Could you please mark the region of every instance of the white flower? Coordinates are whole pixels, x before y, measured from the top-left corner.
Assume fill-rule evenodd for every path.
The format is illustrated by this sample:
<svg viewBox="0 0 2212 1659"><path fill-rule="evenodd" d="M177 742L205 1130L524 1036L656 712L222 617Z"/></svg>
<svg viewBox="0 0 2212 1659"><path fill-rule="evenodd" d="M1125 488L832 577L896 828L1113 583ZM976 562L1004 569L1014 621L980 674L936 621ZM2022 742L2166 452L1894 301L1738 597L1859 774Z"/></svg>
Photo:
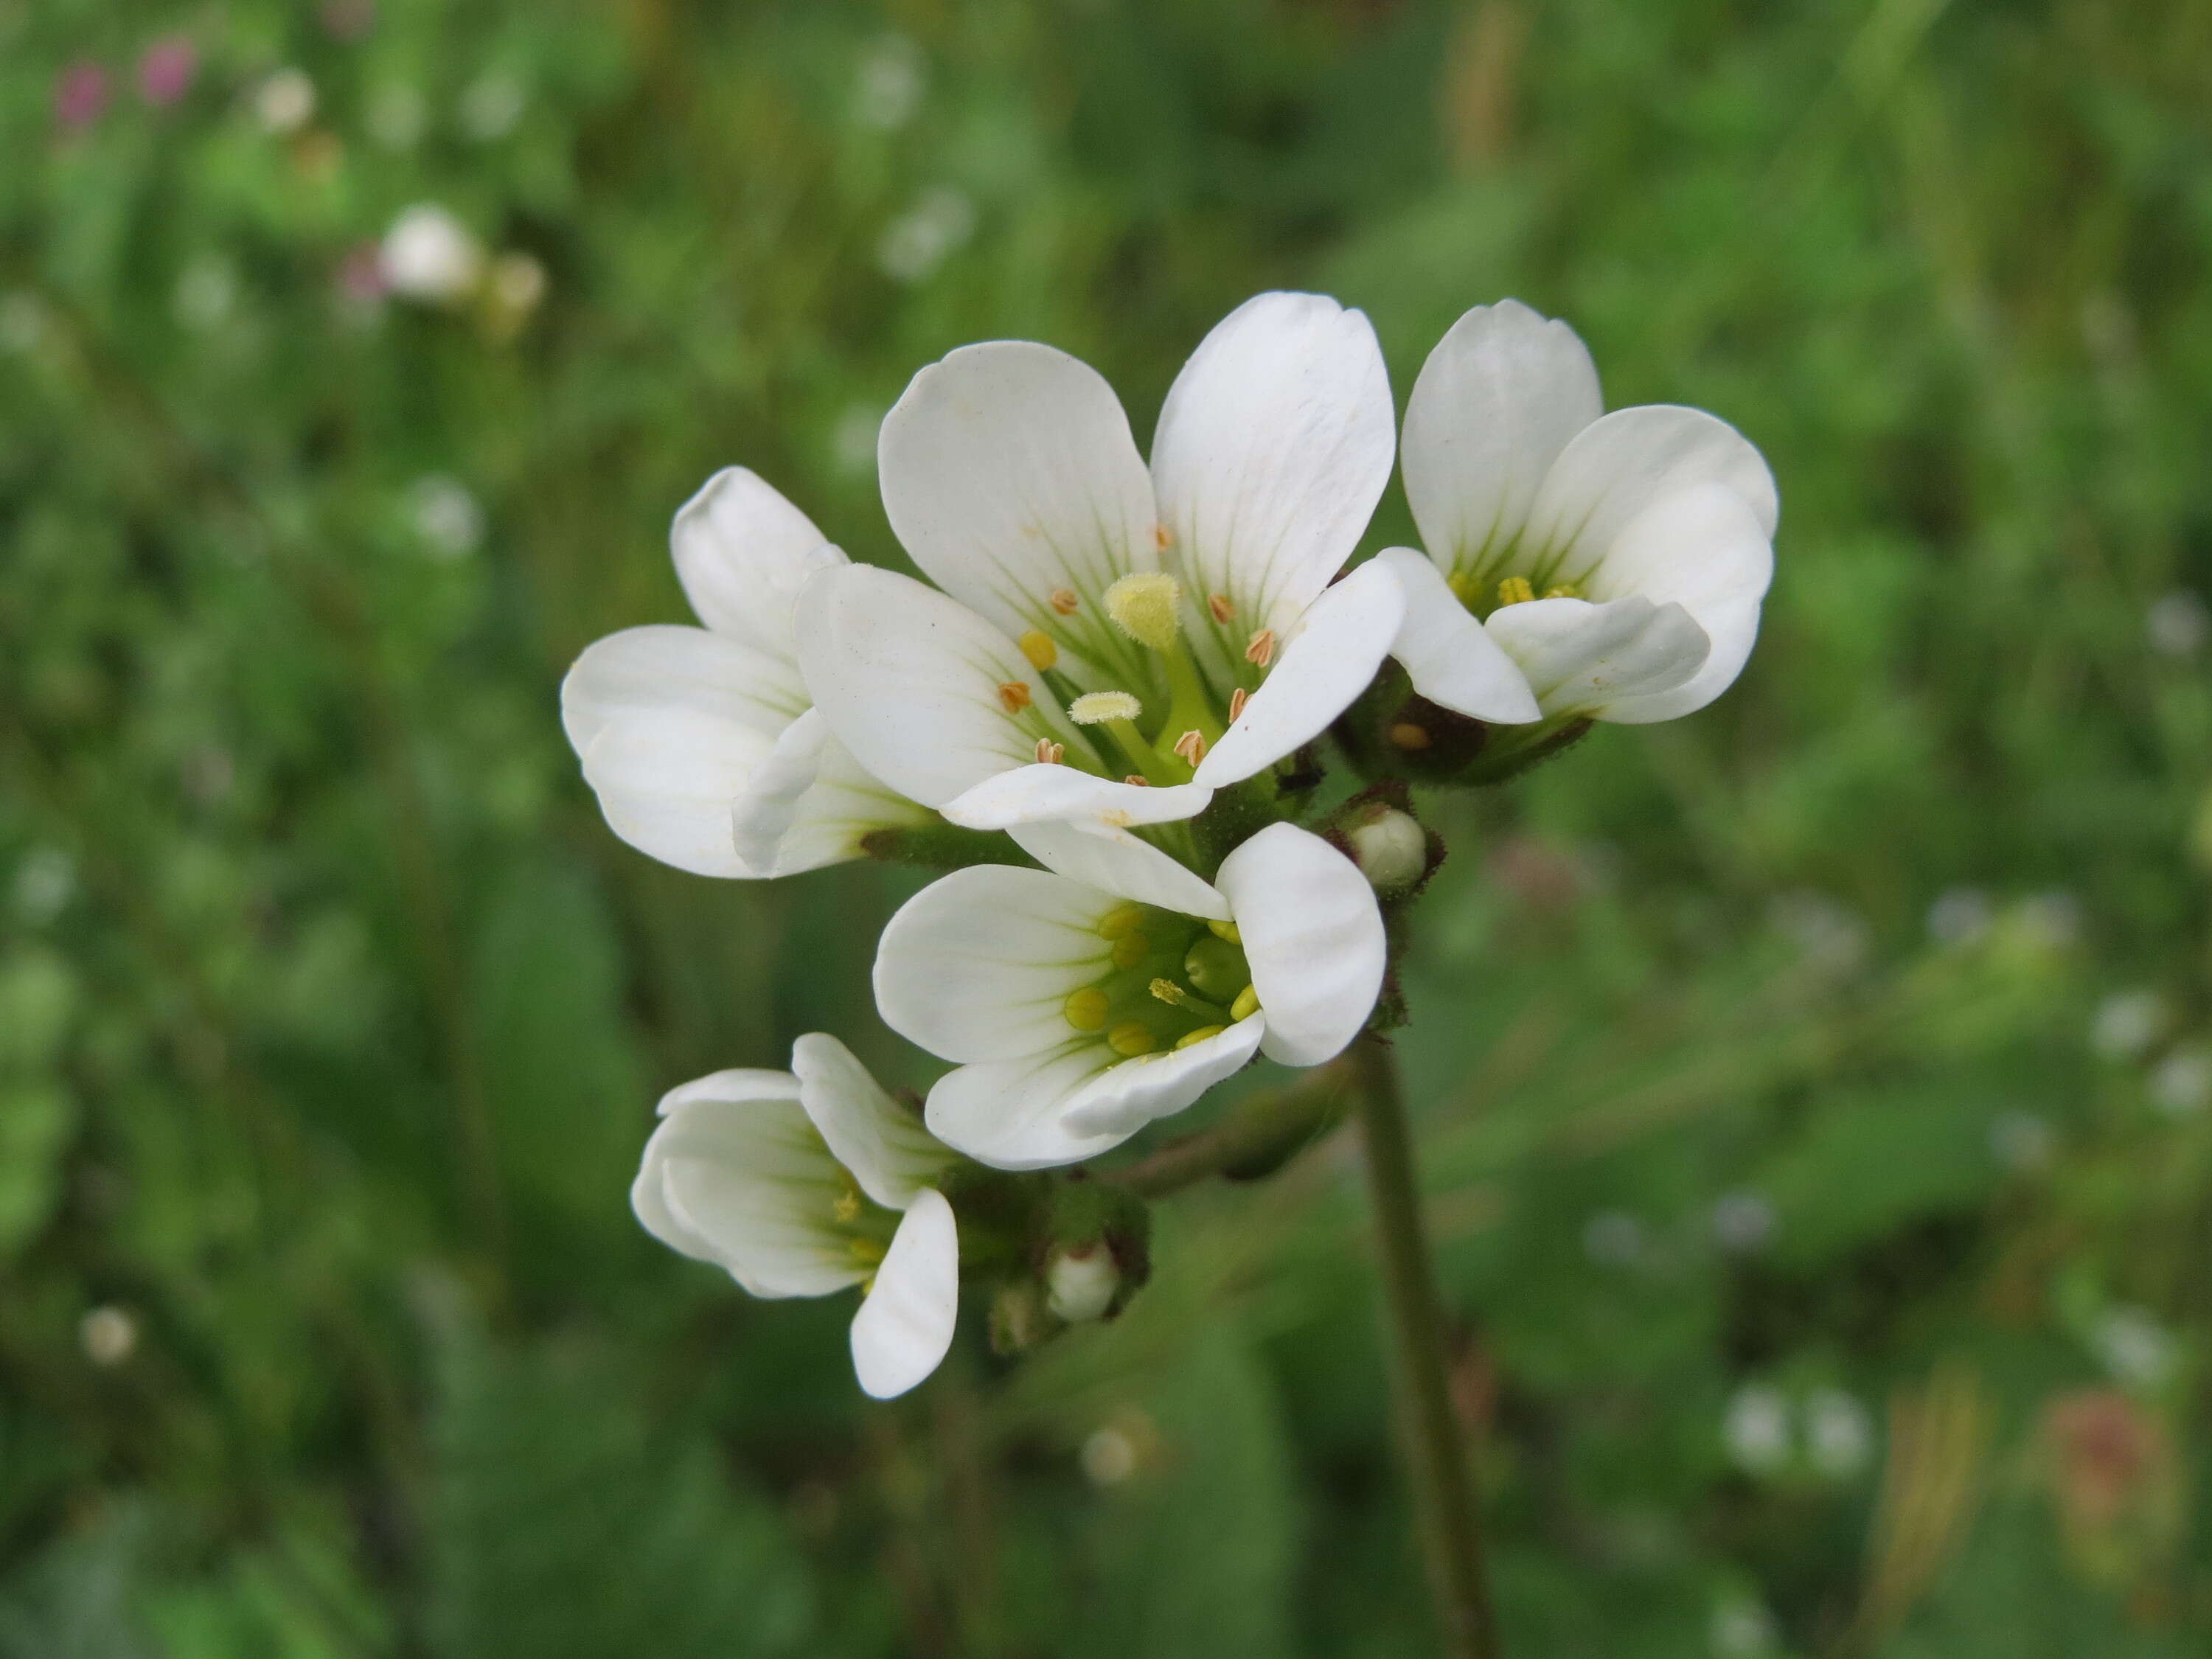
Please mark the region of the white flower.
<svg viewBox="0 0 2212 1659"><path fill-rule="evenodd" d="M1829 1479L1844 1480L1857 1473L1865 1464L1873 1449L1873 1423L1865 1406L1853 1395L1838 1389L1822 1389L1812 1393L1804 1404L1806 1455L1815 1471Z"/></svg>
<svg viewBox="0 0 2212 1659"><path fill-rule="evenodd" d="M879 1399L906 1392L933 1372L951 1345L958 1302L957 1230L951 1205L933 1184L953 1160L834 1037L811 1033L794 1043L793 1072L731 1069L682 1085L665 1096L630 1197L638 1218L655 1237L684 1254L722 1267L750 1294L769 1298L826 1295L860 1284L865 1295L850 1331L853 1358L862 1388Z"/></svg>
<svg viewBox="0 0 2212 1659"><path fill-rule="evenodd" d="M1394 649L1421 696L1468 716L1504 723L1578 717L1645 724L1702 708L1735 681L1750 652L1771 573L1778 503L1772 477L1756 449L1724 422L1690 408L1657 404L1605 413L1589 351L1568 326L1510 300L1466 313L1429 356L1405 414L1402 461L1407 499L1428 550L1386 550L1406 587L1406 626Z"/></svg>
<svg viewBox="0 0 2212 1659"><path fill-rule="evenodd" d="M273 72L260 83L252 94L253 111L265 131L282 136L299 131L313 118L318 103L314 82L302 70L289 66Z"/></svg>
<svg viewBox="0 0 2212 1659"><path fill-rule="evenodd" d="M846 559L798 509L750 471L732 467L718 473L675 515L671 543L679 580L705 628L647 625L597 641L580 655L562 684L562 724L610 825L623 841L660 860L697 874L742 878L786 875L860 855L861 837L878 827L925 823L929 816L879 784L856 764L811 708L794 659L792 603L809 577Z"/></svg>
<svg viewBox="0 0 2212 1659"><path fill-rule="evenodd" d="M1172 823L1202 811L1215 789L1255 775L1319 734L1370 682L1398 628L1403 599L1389 569L1370 563L1334 584L1388 479L1392 448L1390 390L1367 319L1321 296L1269 293L1238 308L1205 339L1168 393L1146 471L1117 398L1103 378L1071 356L1036 343L999 342L966 347L921 372L882 424L878 468L885 507L898 539L942 592L887 571L856 566L821 577L801 596L799 657L812 696L833 729L869 772L956 823L984 830L1063 820L1119 826ZM1079 725L1065 703L1099 691L1123 694L1139 713Z"/></svg>
<svg viewBox="0 0 2212 1659"><path fill-rule="evenodd" d="M483 274L485 255L477 239L447 210L435 204L420 204L404 210L388 230L379 248L379 269L389 289L411 300L436 304L449 303L466 297L476 289Z"/></svg>
<svg viewBox="0 0 2212 1659"><path fill-rule="evenodd" d="M1730 1458L1741 1468L1754 1474L1772 1474L1790 1462L1795 1448L1790 1401L1775 1389L1760 1384L1745 1384L1729 1400L1723 1421L1723 1437Z"/></svg>
<svg viewBox="0 0 2212 1659"><path fill-rule="evenodd" d="M1385 960L1384 929L1373 891L1354 865L1316 836L1283 823L1263 829L1228 855L1211 885L1133 836L1068 836L1091 843L1090 879L994 865L959 870L925 889L892 917L881 939L873 980L884 1021L920 1046L960 1064L930 1091L926 1120L937 1138L986 1164L1017 1170L1074 1163L1115 1146L1153 1120L1181 1110L1259 1052L1289 1066L1313 1066L1331 1059L1359 1034L1380 991Z"/></svg>

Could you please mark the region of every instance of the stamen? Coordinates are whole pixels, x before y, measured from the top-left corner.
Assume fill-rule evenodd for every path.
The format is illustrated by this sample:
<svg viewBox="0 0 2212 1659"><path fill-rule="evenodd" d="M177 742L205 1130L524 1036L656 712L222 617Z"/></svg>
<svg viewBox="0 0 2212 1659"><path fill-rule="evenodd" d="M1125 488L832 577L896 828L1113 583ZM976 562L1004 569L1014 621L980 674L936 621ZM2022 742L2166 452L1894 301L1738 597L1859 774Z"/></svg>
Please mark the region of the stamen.
<svg viewBox="0 0 2212 1659"><path fill-rule="evenodd" d="M862 1212L861 1201L858 1191L848 1187L841 1192L833 1203L832 1209L836 1219L841 1223L848 1224L858 1220Z"/></svg>
<svg viewBox="0 0 2212 1659"><path fill-rule="evenodd" d="M1036 758L1038 763L1056 764L1062 763L1065 751L1065 744L1046 738L1039 738L1036 747Z"/></svg>
<svg viewBox="0 0 2212 1659"><path fill-rule="evenodd" d="M1148 1027L1133 1020L1115 1025L1107 1036L1108 1046L1118 1054L1133 1058L1152 1053L1158 1045L1158 1039Z"/></svg>
<svg viewBox="0 0 2212 1659"><path fill-rule="evenodd" d="M1209 613L1216 623L1226 625L1234 617L1234 604L1227 595L1217 592L1207 594L1206 604Z"/></svg>
<svg viewBox="0 0 2212 1659"><path fill-rule="evenodd" d="M1480 582L1469 572L1455 571L1447 578L1447 586L1465 608L1471 610L1475 608L1480 598Z"/></svg>
<svg viewBox="0 0 2212 1659"><path fill-rule="evenodd" d="M1228 714L1230 722L1233 724L1241 715L1249 700L1249 694L1245 689L1240 686L1233 690L1230 699Z"/></svg>
<svg viewBox="0 0 2212 1659"><path fill-rule="evenodd" d="M1153 649L1165 652L1174 646L1181 635L1178 614L1182 586L1174 576L1155 572L1133 574L1121 578L1107 589L1103 599L1112 620L1132 638Z"/></svg>
<svg viewBox="0 0 2212 1659"><path fill-rule="evenodd" d="M1498 588L1498 605L1502 608L1533 600L1535 597L1533 586L1527 578L1516 575L1504 578L1499 581Z"/></svg>
<svg viewBox="0 0 2212 1659"><path fill-rule="evenodd" d="M1206 925L1208 928L1216 937L1232 944L1241 944L1241 933L1233 921L1209 921Z"/></svg>
<svg viewBox="0 0 2212 1659"><path fill-rule="evenodd" d="M1134 720L1142 713L1142 704L1137 697L1127 692L1111 690L1084 694L1075 698L1068 707L1069 718L1079 725L1097 725L1119 720Z"/></svg>
<svg viewBox="0 0 2212 1659"><path fill-rule="evenodd" d="M1004 683L997 688L998 697L1007 714L1018 714L1031 704L1032 696L1027 683L1019 681Z"/></svg>
<svg viewBox="0 0 2212 1659"><path fill-rule="evenodd" d="M1151 780L1139 774L1133 774L1126 775L1122 781L1125 784L1139 787L1150 787Z"/></svg>
<svg viewBox="0 0 2212 1659"><path fill-rule="evenodd" d="M1157 977L1149 981L1148 991L1152 997L1172 1006L1185 1008L1207 1017L1218 1017L1223 1012L1219 1006L1194 994L1183 987L1164 977Z"/></svg>
<svg viewBox="0 0 2212 1659"><path fill-rule="evenodd" d="M1262 668L1267 667L1272 660L1276 645L1276 638L1273 629L1261 629L1253 635L1244 653L1246 659Z"/></svg>
<svg viewBox="0 0 2212 1659"><path fill-rule="evenodd" d="M1254 987L1247 985L1238 994L1230 1006L1232 1019L1240 1021L1260 1011L1260 1002Z"/></svg>
<svg viewBox="0 0 2212 1659"><path fill-rule="evenodd" d="M1100 935L1109 941L1120 939L1141 927L1146 914L1143 907L1133 902L1118 906L1101 917L1096 926Z"/></svg>
<svg viewBox="0 0 2212 1659"><path fill-rule="evenodd" d="M880 1240L866 1237L854 1237L848 1241L848 1251L852 1259L862 1266L874 1266L883 1261L887 1252L887 1246Z"/></svg>
<svg viewBox="0 0 2212 1659"><path fill-rule="evenodd" d="M1066 998L1063 1005L1063 1015L1070 1025L1079 1031L1091 1032L1103 1030L1109 1009L1109 999L1104 992L1094 987L1076 990Z"/></svg>
<svg viewBox="0 0 2212 1659"><path fill-rule="evenodd" d="M1117 968L1127 969L1139 965L1151 952L1152 942L1148 935L1141 930L1133 930L1114 940L1110 958Z"/></svg>
<svg viewBox="0 0 2212 1659"><path fill-rule="evenodd" d="M1048 601L1054 611L1062 615L1073 615L1079 607L1079 597L1071 589L1061 587L1054 590L1048 596Z"/></svg>
<svg viewBox="0 0 2212 1659"><path fill-rule="evenodd" d="M1057 660L1057 647L1054 641L1041 630L1030 629L1021 635L1017 642L1024 657L1040 672L1054 668Z"/></svg>
<svg viewBox="0 0 2212 1659"><path fill-rule="evenodd" d="M1153 533L1156 547L1158 550L1164 551L1173 544L1173 534L1164 524L1157 524Z"/></svg>
<svg viewBox="0 0 2212 1659"><path fill-rule="evenodd" d="M1578 599L1582 597L1577 586L1572 583L1554 584L1547 589L1543 596L1547 599L1564 598Z"/></svg>
<svg viewBox="0 0 2212 1659"><path fill-rule="evenodd" d="M1206 750L1206 744L1203 736L1198 730L1190 730L1183 732L1174 745L1172 751L1194 769L1202 762Z"/></svg>
<svg viewBox="0 0 2212 1659"><path fill-rule="evenodd" d="M1389 736L1393 744L1403 750L1418 750L1430 747L1433 741L1432 734L1424 726L1409 722L1399 722L1389 727Z"/></svg>
<svg viewBox="0 0 2212 1659"><path fill-rule="evenodd" d="M1216 1024L1200 1027L1188 1033L1177 1040L1174 1047L1178 1050L1189 1048L1218 1035L1227 1028Z"/></svg>

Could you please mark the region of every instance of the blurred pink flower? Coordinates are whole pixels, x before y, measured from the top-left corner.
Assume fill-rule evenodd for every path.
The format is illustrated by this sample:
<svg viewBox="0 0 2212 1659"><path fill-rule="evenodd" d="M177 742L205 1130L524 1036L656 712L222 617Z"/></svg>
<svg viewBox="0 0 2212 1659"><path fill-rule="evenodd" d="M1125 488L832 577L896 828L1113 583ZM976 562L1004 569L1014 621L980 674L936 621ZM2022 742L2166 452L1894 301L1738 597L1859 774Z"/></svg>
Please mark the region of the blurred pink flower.
<svg viewBox="0 0 2212 1659"><path fill-rule="evenodd" d="M380 246L376 241L366 241L349 250L337 268L335 279L338 295L342 301L357 307L373 306L382 300L388 290L381 266Z"/></svg>
<svg viewBox="0 0 2212 1659"><path fill-rule="evenodd" d="M106 112L111 90L106 71L93 61L80 59L66 66L56 78L53 96L53 111L55 124L65 132L81 132L96 123Z"/></svg>
<svg viewBox="0 0 2212 1659"><path fill-rule="evenodd" d="M183 100L195 79L198 65L198 52L188 38L174 34L154 42L143 54L137 66L137 83L142 97L150 105L166 109Z"/></svg>

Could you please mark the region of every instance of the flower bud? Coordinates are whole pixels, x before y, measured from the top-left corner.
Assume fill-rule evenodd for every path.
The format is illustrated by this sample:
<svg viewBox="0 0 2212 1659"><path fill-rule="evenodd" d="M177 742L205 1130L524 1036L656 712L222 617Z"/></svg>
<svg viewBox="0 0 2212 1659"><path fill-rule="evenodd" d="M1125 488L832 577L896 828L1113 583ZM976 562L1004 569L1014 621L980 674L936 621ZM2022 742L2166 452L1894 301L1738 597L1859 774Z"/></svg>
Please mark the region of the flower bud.
<svg viewBox="0 0 2212 1659"><path fill-rule="evenodd" d="M1388 896L1402 892L1419 884L1429 870L1430 850L1426 832L1411 815L1394 806L1380 805L1346 827L1346 835L1354 862L1379 893Z"/></svg>
<svg viewBox="0 0 2212 1659"><path fill-rule="evenodd" d="M1069 1323L1086 1322L1102 1317L1111 1306L1121 1286L1121 1272L1111 1250L1102 1242L1062 1248L1055 1252L1047 1268L1048 1305L1052 1314Z"/></svg>

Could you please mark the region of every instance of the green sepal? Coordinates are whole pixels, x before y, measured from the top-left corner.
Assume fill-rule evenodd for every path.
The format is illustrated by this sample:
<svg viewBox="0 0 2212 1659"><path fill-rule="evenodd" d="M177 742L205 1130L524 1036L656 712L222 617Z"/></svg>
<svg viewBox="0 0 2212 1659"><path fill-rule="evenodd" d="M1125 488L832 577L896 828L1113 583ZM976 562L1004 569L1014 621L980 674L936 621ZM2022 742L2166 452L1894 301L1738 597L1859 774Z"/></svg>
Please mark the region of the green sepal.
<svg viewBox="0 0 2212 1659"><path fill-rule="evenodd" d="M948 870L989 863L1035 867L1035 861L1003 832L972 830L940 820L918 826L888 826L867 832L860 840L861 851L877 861Z"/></svg>

